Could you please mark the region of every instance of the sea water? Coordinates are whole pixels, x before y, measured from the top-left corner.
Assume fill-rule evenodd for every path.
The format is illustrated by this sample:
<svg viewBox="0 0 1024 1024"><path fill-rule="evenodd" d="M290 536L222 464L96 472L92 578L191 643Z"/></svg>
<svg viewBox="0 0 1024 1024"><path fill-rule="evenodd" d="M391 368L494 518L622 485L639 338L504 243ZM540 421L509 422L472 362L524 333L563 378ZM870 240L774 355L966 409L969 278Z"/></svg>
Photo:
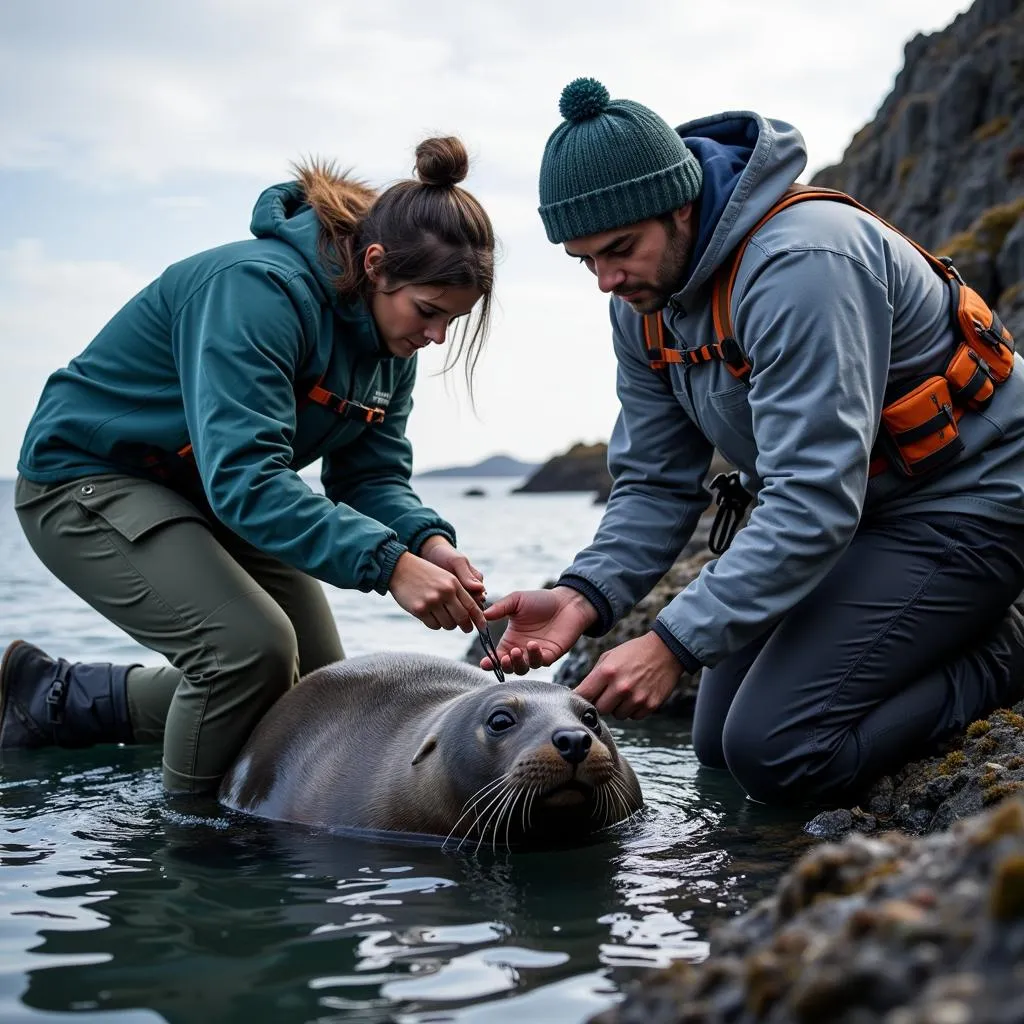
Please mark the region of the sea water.
<svg viewBox="0 0 1024 1024"><path fill-rule="evenodd" d="M647 806L635 819L576 849L511 854L487 847L454 849L346 837L243 818L207 802L182 807L162 795L157 748L123 747L5 753L0 768L0 1022L87 1021L260 1024L264 1022L582 1022L617 999L628 984L652 967L705 958L713 925L751 906L805 845L799 812L775 811L747 802L727 774L700 769L692 753L687 722L656 717L640 722L610 723L617 743L639 776ZM491 596L553 580L592 535L602 512L587 494L511 495L515 480L431 479L416 481L422 499L456 524L461 547L483 573ZM0 481L0 644L20 636L66 658L160 663L160 657L132 642L56 581L28 549L11 508L13 483ZM469 644L464 633L427 630L386 597L325 588L348 655L403 649L461 658Z"/></svg>

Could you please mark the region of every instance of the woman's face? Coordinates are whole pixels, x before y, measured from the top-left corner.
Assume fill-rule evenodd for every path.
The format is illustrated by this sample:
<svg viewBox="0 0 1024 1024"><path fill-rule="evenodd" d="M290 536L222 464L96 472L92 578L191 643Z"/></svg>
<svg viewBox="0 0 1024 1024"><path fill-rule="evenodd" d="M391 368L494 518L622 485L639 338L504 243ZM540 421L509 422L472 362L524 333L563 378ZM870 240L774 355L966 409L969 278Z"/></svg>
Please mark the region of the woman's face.
<svg viewBox="0 0 1024 1024"><path fill-rule="evenodd" d="M400 358L408 358L431 343L440 345L444 343L448 326L455 318L467 315L483 294L478 288L464 286L460 287L429 284L408 284L395 287L382 278L374 283L370 306L382 343L391 354Z"/></svg>

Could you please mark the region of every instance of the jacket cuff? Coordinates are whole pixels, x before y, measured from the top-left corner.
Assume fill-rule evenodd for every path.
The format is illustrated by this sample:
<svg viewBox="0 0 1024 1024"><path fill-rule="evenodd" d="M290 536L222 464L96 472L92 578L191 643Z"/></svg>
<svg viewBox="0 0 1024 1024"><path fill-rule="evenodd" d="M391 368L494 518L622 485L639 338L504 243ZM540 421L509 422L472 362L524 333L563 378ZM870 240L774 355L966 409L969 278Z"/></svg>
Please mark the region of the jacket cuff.
<svg viewBox="0 0 1024 1024"><path fill-rule="evenodd" d="M381 570L373 590L382 595L387 594L391 577L398 560L402 554L409 550L405 545L394 539L389 539L382 546L380 550L381 562Z"/></svg>
<svg viewBox="0 0 1024 1024"><path fill-rule="evenodd" d="M432 536L443 536L453 547L457 547L456 535L453 528L445 524L433 524L421 528L409 537L406 543L411 552L418 554L425 541Z"/></svg>
<svg viewBox="0 0 1024 1024"><path fill-rule="evenodd" d="M583 633L586 637L600 637L609 631L614 624L615 620L611 603L593 583L583 577L572 574L564 574L556 581L555 586L563 586L577 591L591 603L597 612L598 618L596 622Z"/></svg>
<svg viewBox="0 0 1024 1024"><path fill-rule="evenodd" d="M652 631L658 636L680 663L686 672L692 675L699 671L703 667L701 662L674 635L663 622L656 618L651 627Z"/></svg>

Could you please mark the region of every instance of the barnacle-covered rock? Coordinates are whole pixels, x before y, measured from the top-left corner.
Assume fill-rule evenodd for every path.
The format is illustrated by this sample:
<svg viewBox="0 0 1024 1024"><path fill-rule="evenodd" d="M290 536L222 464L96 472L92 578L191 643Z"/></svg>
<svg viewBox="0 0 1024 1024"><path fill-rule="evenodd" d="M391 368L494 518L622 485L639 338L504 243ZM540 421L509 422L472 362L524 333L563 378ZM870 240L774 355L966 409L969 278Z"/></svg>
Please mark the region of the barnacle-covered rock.
<svg viewBox="0 0 1024 1024"><path fill-rule="evenodd" d="M973 1024L1003 1024L1024 1019L1024 801L1016 797L944 832L920 838L892 832L874 837L852 835L841 843L822 843L803 857L781 880L774 895L711 932L711 957L701 965L680 964L648 976L627 993L625 1001L592 1019L592 1024L725 1024L807 1024L821 1020L837 1024L935 1024L957 1021Z"/></svg>

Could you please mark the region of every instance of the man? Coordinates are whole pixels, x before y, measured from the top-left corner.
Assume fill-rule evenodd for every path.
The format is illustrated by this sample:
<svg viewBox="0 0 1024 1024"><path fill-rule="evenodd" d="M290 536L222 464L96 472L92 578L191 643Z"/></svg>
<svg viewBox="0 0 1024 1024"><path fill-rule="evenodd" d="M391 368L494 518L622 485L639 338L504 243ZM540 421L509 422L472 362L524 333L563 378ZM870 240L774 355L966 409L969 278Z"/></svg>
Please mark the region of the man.
<svg viewBox="0 0 1024 1024"><path fill-rule="evenodd" d="M859 789L939 738L1023 693L1024 625L1012 603L1024 587L1024 374L1007 347L1007 375L982 411L957 410L959 440L950 409L916 385L942 376L961 338L953 333L949 284L909 241L870 214L840 202L806 200L777 213L754 233L742 256L728 306L745 374L719 359L651 368L644 314L661 313L666 346L694 352L717 341L712 304L714 275L805 168L802 136L790 125L749 113L726 113L671 129L656 113L630 100L612 100L600 82L578 78L561 95L562 123L550 134L541 165L539 211L549 239L586 266L609 295L620 411L608 449L614 484L597 535L549 591L514 592L488 610L487 618L511 617L497 653L505 669L520 673L554 662L583 635L601 636L647 592L678 556L710 499L703 484L715 447L737 468L756 505L730 547L662 610L649 633L606 652L577 689L604 713L640 719L663 703L683 673L704 669L695 711L693 747L703 764L729 769L751 798L771 802L839 796ZM908 476L892 458L878 469L883 408L894 424L908 390L912 399L933 398L942 421L925 440L955 454L939 469ZM901 444L919 436L918 426L891 434Z"/></svg>

